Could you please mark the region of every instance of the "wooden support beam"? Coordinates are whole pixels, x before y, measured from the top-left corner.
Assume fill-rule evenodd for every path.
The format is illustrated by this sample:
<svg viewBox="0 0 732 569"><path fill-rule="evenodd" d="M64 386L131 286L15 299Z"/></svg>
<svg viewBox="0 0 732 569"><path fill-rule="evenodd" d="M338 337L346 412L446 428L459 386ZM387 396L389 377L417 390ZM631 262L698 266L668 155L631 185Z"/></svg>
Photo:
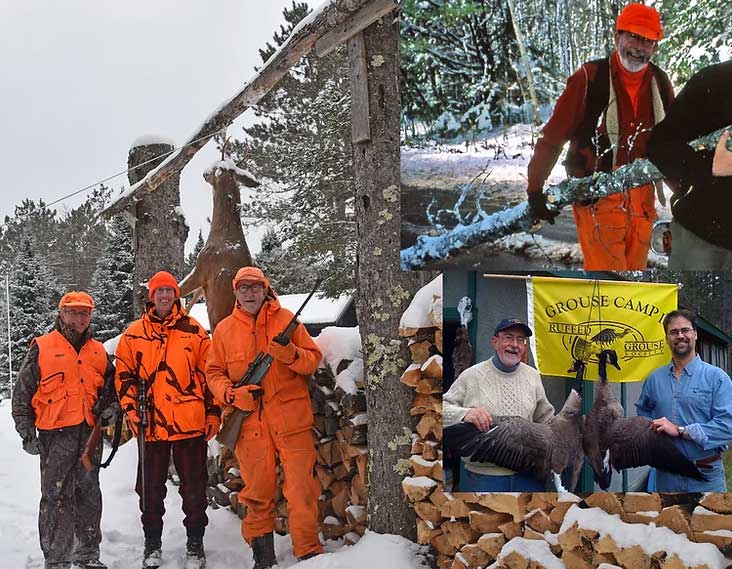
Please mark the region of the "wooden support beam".
<svg viewBox="0 0 732 569"><path fill-rule="evenodd" d="M342 23L373 0L331 0L329 4L314 12L299 24L288 39L244 87L241 91L215 111L189 139L184 147L170 155L166 160L106 208L103 214L110 216L119 213L141 198L147 192L152 192L169 177L178 173L208 141L210 136L228 126L239 116L263 97L278 83L301 58L313 50L318 39Z"/></svg>
<svg viewBox="0 0 732 569"><path fill-rule="evenodd" d="M333 51L338 45L347 41L357 35L369 26L396 8L398 3L394 0L373 0L356 13L324 35L316 42L315 52L318 57L324 57Z"/></svg>
<svg viewBox="0 0 732 569"><path fill-rule="evenodd" d="M356 144L370 140L369 96L368 89L366 52L363 34L360 33L348 40L351 95L351 112L352 142Z"/></svg>

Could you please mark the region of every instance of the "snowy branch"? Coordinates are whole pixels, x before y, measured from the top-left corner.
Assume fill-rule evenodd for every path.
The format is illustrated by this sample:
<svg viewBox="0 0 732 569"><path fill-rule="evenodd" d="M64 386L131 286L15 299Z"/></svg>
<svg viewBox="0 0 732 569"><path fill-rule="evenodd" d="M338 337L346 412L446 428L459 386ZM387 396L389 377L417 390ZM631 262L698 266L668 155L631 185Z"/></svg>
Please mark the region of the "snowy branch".
<svg viewBox="0 0 732 569"><path fill-rule="evenodd" d="M415 245L401 251L401 270L420 269L431 260L444 259L470 247L495 240L513 233L529 231L532 227L527 201L482 218L479 222L468 224L459 224L449 231L437 236L420 235ZM662 173L648 160L640 159L619 168L611 173L599 172L587 177L566 179L558 184L544 190L547 197L547 207L551 210L561 210L568 205L578 202L585 202L618 193L663 179ZM696 140L691 144L696 148L715 146L723 130L721 130Z"/></svg>

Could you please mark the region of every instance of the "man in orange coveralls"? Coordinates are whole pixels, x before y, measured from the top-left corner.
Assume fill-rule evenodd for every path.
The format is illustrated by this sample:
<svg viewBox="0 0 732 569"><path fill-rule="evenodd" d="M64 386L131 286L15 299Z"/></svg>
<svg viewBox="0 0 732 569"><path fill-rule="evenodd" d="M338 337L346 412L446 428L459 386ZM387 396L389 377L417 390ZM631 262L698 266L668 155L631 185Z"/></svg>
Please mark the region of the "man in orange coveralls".
<svg viewBox="0 0 732 569"><path fill-rule="evenodd" d="M140 419L138 412L138 394L141 376L147 382L147 428L145 434L145 507L143 511L140 467L138 463L136 492L140 495L141 519L145 538L143 569L154 569L161 565L161 544L167 472L171 454L180 479L180 488L187 538L185 569L205 569L203 538L208 519L206 514L207 456L207 441L217 434L220 424L220 410L206 384L205 367L210 340L206 330L185 312L180 303L178 283L172 274L160 270L148 282L149 296L152 304L142 318L132 323L121 336L116 351L116 387L122 408L126 413L136 434ZM137 371L137 357L141 357L139 375Z"/></svg>
<svg viewBox="0 0 732 569"><path fill-rule="evenodd" d="M282 307L263 272L256 267L244 267L238 271L232 283L236 300L232 314L217 324L207 362L207 377L210 388L216 397L231 406L252 412L243 422L235 450L245 486L238 496L248 509L242 524L242 535L252 548L256 569L266 569L276 565L273 538L276 483L275 458L278 454L285 476L284 493L288 503L289 523L295 556L303 560L324 552L318 536L318 499L321 489L314 477L315 453L311 430L313 419L308 387L304 377L315 372L322 357L321 352L302 324L298 325L289 343L284 347L272 339L283 332L294 314ZM233 384L239 381L259 352L269 353L274 359L261 384L233 388Z"/></svg>
<svg viewBox="0 0 732 569"><path fill-rule="evenodd" d="M674 96L671 84L665 72L650 62L663 34L659 14L654 8L640 4L628 4L617 18L614 40L616 49L608 58L587 62L568 79L566 88L556 103L552 116L545 126L528 167L528 196L530 213L534 221L542 219L552 222L557 213L548 211L542 188L568 139L571 144L564 164L570 177L585 177L596 171L608 171L646 156L646 146L652 127L661 121ZM654 185L648 184L600 199L595 203L575 204L573 208L579 242L583 253L585 270L644 270L646 266L653 223L656 219ZM659 199L664 200L659 183Z"/></svg>

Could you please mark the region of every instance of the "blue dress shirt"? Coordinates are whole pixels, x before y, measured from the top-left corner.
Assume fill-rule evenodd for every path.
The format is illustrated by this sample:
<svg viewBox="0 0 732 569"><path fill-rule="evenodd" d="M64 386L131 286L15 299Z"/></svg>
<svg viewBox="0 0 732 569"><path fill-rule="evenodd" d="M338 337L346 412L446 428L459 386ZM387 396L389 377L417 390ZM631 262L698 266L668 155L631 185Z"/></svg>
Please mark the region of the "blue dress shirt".
<svg viewBox="0 0 732 569"><path fill-rule="evenodd" d="M727 374L719 368L706 363L697 355L683 370L679 378L675 379L673 363L659 368L652 372L645 381L636 407L638 415L654 419L665 417L676 425L686 427L690 440L674 437L674 442L685 456L691 460L703 459L723 452L728 442L732 441L732 382ZM710 481L698 481L659 470L657 476L657 492L727 492L722 460L701 469Z"/></svg>

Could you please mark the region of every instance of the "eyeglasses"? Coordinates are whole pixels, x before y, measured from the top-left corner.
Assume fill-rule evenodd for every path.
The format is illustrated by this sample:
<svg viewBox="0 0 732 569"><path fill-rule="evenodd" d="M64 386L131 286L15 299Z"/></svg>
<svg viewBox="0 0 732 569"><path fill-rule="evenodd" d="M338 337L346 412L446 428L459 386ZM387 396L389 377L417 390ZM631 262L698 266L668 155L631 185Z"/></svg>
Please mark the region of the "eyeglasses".
<svg viewBox="0 0 732 569"><path fill-rule="evenodd" d="M625 32L625 34L632 40L636 43L645 47L654 47L657 45L657 41L649 39L631 32Z"/></svg>
<svg viewBox="0 0 732 569"><path fill-rule="evenodd" d="M527 338L523 336L515 336L511 334L506 334L498 336L505 344L511 344L515 342L518 344L525 345L527 344Z"/></svg>
<svg viewBox="0 0 732 569"><path fill-rule="evenodd" d="M239 284L237 287L237 292L244 293L250 290L255 293L259 292L264 289L262 283L255 283L251 284Z"/></svg>
<svg viewBox="0 0 732 569"><path fill-rule="evenodd" d="M70 317L75 317L82 318L91 317L91 309L73 309L64 307L62 310L63 314Z"/></svg>
<svg viewBox="0 0 732 569"><path fill-rule="evenodd" d="M676 329L672 329L668 330L667 334L672 337L681 335L686 336L690 334L694 331L693 328L692 328L684 327L686 328Z"/></svg>

